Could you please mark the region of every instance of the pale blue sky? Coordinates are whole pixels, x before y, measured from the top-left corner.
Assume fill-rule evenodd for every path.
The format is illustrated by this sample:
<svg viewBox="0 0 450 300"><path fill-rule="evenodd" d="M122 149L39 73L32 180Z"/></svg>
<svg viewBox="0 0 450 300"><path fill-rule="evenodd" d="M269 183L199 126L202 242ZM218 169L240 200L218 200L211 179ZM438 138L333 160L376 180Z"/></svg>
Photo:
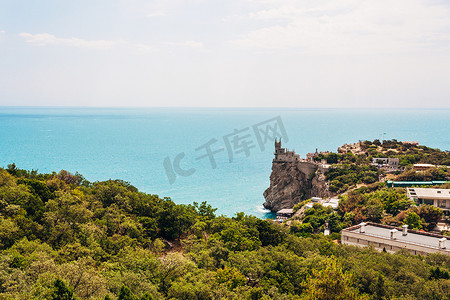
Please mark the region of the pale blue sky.
<svg viewBox="0 0 450 300"><path fill-rule="evenodd" d="M450 107L450 1L444 0L307 0L165 0L43 1L0 0L0 105L103 106L251 106L266 107Z"/></svg>

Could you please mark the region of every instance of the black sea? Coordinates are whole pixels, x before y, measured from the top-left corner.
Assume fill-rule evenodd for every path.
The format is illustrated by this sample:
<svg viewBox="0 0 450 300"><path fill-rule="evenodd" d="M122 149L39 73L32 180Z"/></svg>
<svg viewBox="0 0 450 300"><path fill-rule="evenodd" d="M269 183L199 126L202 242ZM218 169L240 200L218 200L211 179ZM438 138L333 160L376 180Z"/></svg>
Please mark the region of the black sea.
<svg viewBox="0 0 450 300"><path fill-rule="evenodd" d="M450 150L450 110L366 109L280 109L156 108L28 108L0 107L0 167L4 167L13 162L21 169L36 169L40 172L58 171L62 169L83 174L90 182L111 179L123 179L145 192L171 198L177 203L187 203L207 201L218 209L217 213L232 216L237 212L243 212L260 217L271 217L261 206L264 201L262 193L268 187L274 148L273 143L274 137L281 137L284 146L293 149L303 157L309 152L330 150L334 151L344 143L353 143L360 140L389 139L417 141L430 147Z"/></svg>

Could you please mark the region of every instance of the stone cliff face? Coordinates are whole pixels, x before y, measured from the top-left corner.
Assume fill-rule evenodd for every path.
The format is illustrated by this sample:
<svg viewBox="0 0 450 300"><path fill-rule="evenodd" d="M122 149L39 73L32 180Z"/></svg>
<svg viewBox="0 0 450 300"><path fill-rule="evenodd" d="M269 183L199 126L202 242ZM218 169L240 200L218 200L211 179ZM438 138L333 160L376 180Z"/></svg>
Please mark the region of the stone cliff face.
<svg viewBox="0 0 450 300"><path fill-rule="evenodd" d="M270 187L264 191L265 202L264 207L274 212L284 208L291 208L296 204L306 199L313 197L321 197L323 198L331 196L324 175L320 168L313 164L308 162L278 162L274 161L272 165L272 172L270 176Z"/></svg>

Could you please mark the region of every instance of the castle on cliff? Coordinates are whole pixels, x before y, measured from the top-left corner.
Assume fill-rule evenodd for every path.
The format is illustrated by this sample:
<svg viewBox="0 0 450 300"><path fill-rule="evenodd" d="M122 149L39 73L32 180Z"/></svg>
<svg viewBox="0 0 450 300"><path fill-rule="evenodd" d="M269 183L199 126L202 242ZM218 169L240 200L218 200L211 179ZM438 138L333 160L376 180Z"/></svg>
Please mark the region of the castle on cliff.
<svg viewBox="0 0 450 300"><path fill-rule="evenodd" d="M264 207L269 209L273 212L277 212L284 208L292 208L295 204L312 197L328 198L331 194L329 191L324 173L327 167L321 162L312 159L310 160L303 158L293 150L282 148L281 140L275 139L275 145L274 158L272 164L272 172L270 176L270 186L264 192L265 202ZM321 154L316 151L317 156ZM313 153L312 158L316 157Z"/></svg>
<svg viewBox="0 0 450 300"><path fill-rule="evenodd" d="M315 158L321 154L326 155L330 153L329 151L322 152L318 152L317 147L315 153L307 153L306 155L306 159L301 158L300 155L295 152L295 150L290 151L286 148L282 148L281 145L281 138L279 142L276 138L275 140L275 151L274 153L275 157L273 161L274 162L308 162L310 163L319 165L320 164L324 164L324 162L318 162Z"/></svg>
<svg viewBox="0 0 450 300"><path fill-rule="evenodd" d="M281 138L278 142L276 138L275 141L275 151L274 153L275 157L273 161L276 162L291 162L300 161L301 159L299 154L296 154L294 150L290 151L286 148L282 148L281 145Z"/></svg>

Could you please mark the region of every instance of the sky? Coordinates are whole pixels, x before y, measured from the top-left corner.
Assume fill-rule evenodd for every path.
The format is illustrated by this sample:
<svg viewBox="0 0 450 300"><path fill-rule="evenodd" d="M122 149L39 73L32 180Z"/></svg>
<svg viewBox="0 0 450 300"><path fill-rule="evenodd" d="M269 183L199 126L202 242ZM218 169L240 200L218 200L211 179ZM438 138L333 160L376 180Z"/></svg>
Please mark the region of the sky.
<svg viewBox="0 0 450 300"><path fill-rule="evenodd" d="M81 0L73 1L51 0L0 0L0 106L97 106L218 107L393 108L450 108L450 0L170 0Z"/></svg>

